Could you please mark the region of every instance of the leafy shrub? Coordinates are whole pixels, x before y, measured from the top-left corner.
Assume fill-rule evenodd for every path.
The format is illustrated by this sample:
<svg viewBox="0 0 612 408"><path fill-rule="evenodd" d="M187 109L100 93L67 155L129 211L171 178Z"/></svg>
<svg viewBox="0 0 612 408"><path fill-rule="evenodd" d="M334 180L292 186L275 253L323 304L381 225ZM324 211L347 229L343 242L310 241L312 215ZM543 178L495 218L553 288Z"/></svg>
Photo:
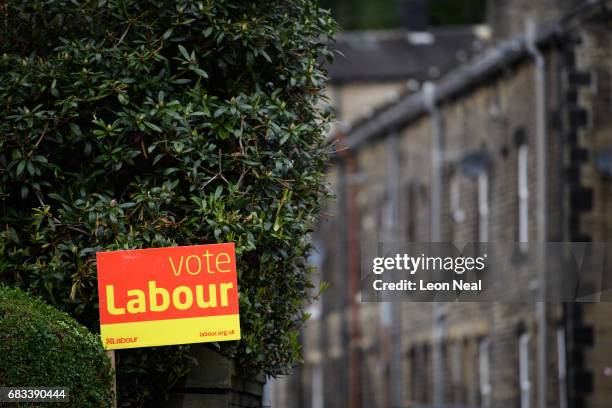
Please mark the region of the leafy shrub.
<svg viewBox="0 0 612 408"><path fill-rule="evenodd" d="M0 386L65 386L69 388L70 403L66 406L77 407L111 407L113 399L111 365L98 336L94 335L68 315L46 304L39 299L32 298L17 289L11 289L0 285L0 373Z"/></svg>
<svg viewBox="0 0 612 408"><path fill-rule="evenodd" d="M223 0L213 1L167 0L135 1L111 0L15 0L0 5L0 278L23 286L68 312L92 330L97 330L98 320L95 257L96 251L235 241L237 246L243 340L219 344L222 353L235 358L242 367L274 375L284 373L299 359L297 331L305 316L301 308L309 293L309 272L305 260L311 246L308 235L325 191L322 174L329 148L324 137L330 116L317 108L325 78L317 62L331 54L322 38L336 30L331 17L308 0ZM188 348L182 347L119 352L118 357L119 395L125 405L141 405L157 396L187 371Z"/></svg>

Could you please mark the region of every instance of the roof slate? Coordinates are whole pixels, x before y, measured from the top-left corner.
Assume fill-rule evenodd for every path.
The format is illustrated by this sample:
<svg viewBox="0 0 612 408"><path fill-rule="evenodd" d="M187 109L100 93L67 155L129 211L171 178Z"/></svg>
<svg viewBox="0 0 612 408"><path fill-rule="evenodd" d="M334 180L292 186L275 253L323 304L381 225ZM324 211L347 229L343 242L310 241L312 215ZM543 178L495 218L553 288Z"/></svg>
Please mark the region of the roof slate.
<svg viewBox="0 0 612 408"><path fill-rule="evenodd" d="M417 79L422 80L441 75L483 48L483 39L477 35L478 26L450 28L433 28L425 32L411 32L402 30L386 31L373 31L351 32L340 35L331 47L341 53L332 63L326 66L331 82L338 83L372 81L384 81Z"/></svg>

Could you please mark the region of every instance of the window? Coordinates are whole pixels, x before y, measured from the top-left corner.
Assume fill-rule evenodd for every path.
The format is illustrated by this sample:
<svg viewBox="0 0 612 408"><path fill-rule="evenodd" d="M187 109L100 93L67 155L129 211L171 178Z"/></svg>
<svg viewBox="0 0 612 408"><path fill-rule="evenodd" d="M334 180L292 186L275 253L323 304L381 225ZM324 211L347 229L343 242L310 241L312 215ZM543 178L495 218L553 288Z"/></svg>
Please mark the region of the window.
<svg viewBox="0 0 612 408"><path fill-rule="evenodd" d="M478 203L479 225L479 237L478 235L479 242L488 242L488 232L489 210L488 194L489 184L488 171L484 170L478 173Z"/></svg>
<svg viewBox="0 0 612 408"><path fill-rule="evenodd" d="M409 394L407 398L411 405L418 401L417 397L419 385L418 380L418 376L420 375L419 366L417 359L418 354L416 345L414 345L410 347L408 363L408 368L407 373Z"/></svg>
<svg viewBox="0 0 612 408"><path fill-rule="evenodd" d="M315 292L320 290L321 278L323 271L326 249L319 240L313 239L313 250L307 260L308 264L316 269L311 275L313 289ZM321 306L322 302L320 298L311 303L307 308L308 313L310 313L312 320L318 320L321 314Z"/></svg>
<svg viewBox="0 0 612 408"><path fill-rule="evenodd" d="M381 206L381 226L380 237L379 241L386 242L392 242L397 239L396 231L398 218L397 213L397 207L389 193L388 192Z"/></svg>
<svg viewBox="0 0 612 408"><path fill-rule="evenodd" d="M324 383L323 378L323 371L320 363L313 366L312 371L312 408L323 408L324 404L323 403Z"/></svg>
<svg viewBox="0 0 612 408"><path fill-rule="evenodd" d="M526 332L519 336L519 375L520 397L520 408L530 408L531 386L529 367L530 358L529 351L529 343L530 339L529 334Z"/></svg>
<svg viewBox="0 0 612 408"><path fill-rule="evenodd" d="M517 155L518 205L518 242L523 243L523 244L528 242L528 199L529 194L528 187L528 145L524 143L519 146ZM521 248L526 248L526 245L521 245Z"/></svg>
<svg viewBox="0 0 612 408"><path fill-rule="evenodd" d="M563 327L559 327L557 330L557 340L558 362L559 397L560 404L559 407L562 408L567 408L567 377L566 354L566 342L565 331Z"/></svg>
<svg viewBox="0 0 612 408"><path fill-rule="evenodd" d="M431 384L431 373L429 363L429 351L427 345L414 345L411 352L411 367L410 371L411 391L409 400L415 405L426 404L429 402L429 395Z"/></svg>
<svg viewBox="0 0 612 408"><path fill-rule="evenodd" d="M478 242L488 242L489 238L489 171L491 163L491 159L484 146L479 150L470 152L464 155L460 163L462 173L468 177L477 181L477 209L478 215L477 219L478 225L478 234L477 238Z"/></svg>
<svg viewBox="0 0 612 408"><path fill-rule="evenodd" d="M453 389L452 391L453 399L456 403L463 403L462 387L463 373L464 375L462 362L463 356L463 344L462 340L458 340L452 344L451 353L451 374Z"/></svg>
<svg viewBox="0 0 612 408"><path fill-rule="evenodd" d="M416 223L418 210L417 203L418 190L415 182L411 181L408 186L407 191L407 216L406 237L408 242L414 241L416 236L415 233L416 230L415 225Z"/></svg>
<svg viewBox="0 0 612 408"><path fill-rule="evenodd" d="M394 302L385 301L381 301L378 305L380 324L383 328L390 328L393 323L393 319L392 315L393 315L392 307ZM383 282L389 279L383 278Z"/></svg>
<svg viewBox="0 0 612 408"><path fill-rule="evenodd" d="M490 374L490 342L486 339L482 339L479 345L479 372L481 403L481 407L486 408L491 407L491 392L492 390Z"/></svg>
<svg viewBox="0 0 612 408"><path fill-rule="evenodd" d="M461 178L460 174L456 174L451 178L450 185L450 198L451 214L452 218L455 223L462 223L465 219L465 212L461 208Z"/></svg>

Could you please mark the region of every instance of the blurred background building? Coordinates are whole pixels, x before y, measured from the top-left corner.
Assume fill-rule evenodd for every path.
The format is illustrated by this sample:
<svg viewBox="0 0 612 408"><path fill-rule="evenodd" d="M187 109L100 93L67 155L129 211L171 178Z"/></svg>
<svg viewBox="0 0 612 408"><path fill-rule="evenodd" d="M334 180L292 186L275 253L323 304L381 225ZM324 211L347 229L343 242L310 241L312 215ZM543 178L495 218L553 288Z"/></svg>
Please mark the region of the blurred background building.
<svg viewBox="0 0 612 408"><path fill-rule="evenodd" d="M612 306L604 303L545 304L459 303L361 303L359 293L361 253L383 241L416 242L478 242L611 241L612 235L612 1L594 0L340 0L323 2L346 28L334 45L341 54L330 67L329 99L339 121L331 133L338 149L327 175L336 199L329 202L314 235L318 250L311 260L329 287L319 301L309 306L312 317L302 334L304 363L290 376L273 381L272 398L274 407L353 407L612 408Z"/></svg>

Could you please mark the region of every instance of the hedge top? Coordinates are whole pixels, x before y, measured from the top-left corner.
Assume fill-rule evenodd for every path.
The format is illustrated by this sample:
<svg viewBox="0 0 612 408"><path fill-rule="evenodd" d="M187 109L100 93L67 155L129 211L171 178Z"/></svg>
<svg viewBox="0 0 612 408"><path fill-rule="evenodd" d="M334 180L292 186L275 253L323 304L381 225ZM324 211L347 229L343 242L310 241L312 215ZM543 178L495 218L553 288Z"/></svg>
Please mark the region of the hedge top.
<svg viewBox="0 0 612 408"><path fill-rule="evenodd" d="M113 398L110 360L103 349L98 336L94 335L68 315L46 304L39 299L30 297L18 289L11 289L0 285L0 361L0 386L58 386L69 387L70 407L100 407L111 406Z"/></svg>

